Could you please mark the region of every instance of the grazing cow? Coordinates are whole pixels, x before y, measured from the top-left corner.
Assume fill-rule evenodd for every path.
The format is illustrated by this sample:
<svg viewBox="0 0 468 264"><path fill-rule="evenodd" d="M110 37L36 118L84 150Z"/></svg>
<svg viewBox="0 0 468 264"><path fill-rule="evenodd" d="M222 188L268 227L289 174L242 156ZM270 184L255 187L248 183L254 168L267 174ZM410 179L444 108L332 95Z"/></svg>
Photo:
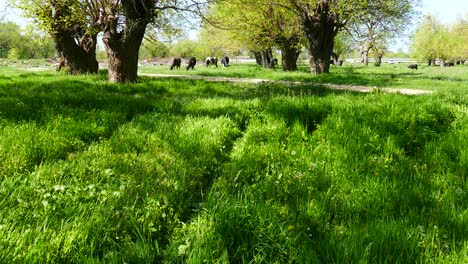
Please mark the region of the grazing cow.
<svg viewBox="0 0 468 264"><path fill-rule="evenodd" d="M64 67L66 62L64 57L62 56L60 59L59 63L57 64L56 71L59 72L60 72L63 67Z"/></svg>
<svg viewBox="0 0 468 264"><path fill-rule="evenodd" d="M450 67L455 65L454 62L446 62L448 63L444 63L443 66L446 67Z"/></svg>
<svg viewBox="0 0 468 264"><path fill-rule="evenodd" d="M224 56L221 61L221 63L224 67L228 67L229 65L229 57L225 56Z"/></svg>
<svg viewBox="0 0 468 264"><path fill-rule="evenodd" d="M193 71L194 69L195 64L196 66L196 62L197 62L195 57L192 57L192 59L191 57L187 63L186 70L188 71L191 67Z"/></svg>
<svg viewBox="0 0 468 264"><path fill-rule="evenodd" d="M271 68L276 68L276 67L278 64L278 59L277 58L273 58L271 62L270 63Z"/></svg>
<svg viewBox="0 0 468 264"><path fill-rule="evenodd" d="M217 67L218 67L217 65L218 59L217 61L217 57L207 57L205 61L205 66L208 67L213 64L214 65Z"/></svg>
<svg viewBox="0 0 468 264"><path fill-rule="evenodd" d="M177 58L179 57L175 58L174 58L170 67L170 70L173 70L175 68L180 69L181 63L181 58Z"/></svg>
<svg viewBox="0 0 468 264"><path fill-rule="evenodd" d="M416 69L417 70L418 69L418 65L416 64L412 64L407 67L410 69Z"/></svg>

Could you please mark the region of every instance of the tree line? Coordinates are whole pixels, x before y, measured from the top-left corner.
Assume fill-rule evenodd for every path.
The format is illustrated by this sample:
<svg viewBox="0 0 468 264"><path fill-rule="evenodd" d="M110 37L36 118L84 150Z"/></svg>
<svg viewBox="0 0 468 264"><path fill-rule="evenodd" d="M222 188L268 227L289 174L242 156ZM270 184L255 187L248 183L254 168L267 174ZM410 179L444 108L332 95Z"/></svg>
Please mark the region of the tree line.
<svg viewBox="0 0 468 264"><path fill-rule="evenodd" d="M410 48L412 56L420 60L427 61L428 65L435 65L435 60L440 60L442 67L448 61L456 63L461 63L468 59L468 12L463 18L459 18L455 23L451 25L443 24L436 15L429 14L424 17L418 27L412 39L412 43Z"/></svg>
<svg viewBox="0 0 468 264"><path fill-rule="evenodd" d="M6 58L15 60L22 59L29 59L48 58L54 56L55 52L54 42L49 35L34 32L30 29L25 30L21 30L17 24L10 22L3 23L0 23L0 58Z"/></svg>
<svg viewBox="0 0 468 264"><path fill-rule="evenodd" d="M143 41L145 36L151 36L148 32L167 32L176 34L182 24L192 23L190 17L198 17L202 22L199 38L203 47L204 42L211 52L225 53L228 46L232 50L249 50L256 56L257 63L270 68L274 49L281 52L283 71L293 71L297 69L297 59L302 49L307 50L311 74L329 73L331 58L338 61L341 55L352 49L358 49L363 62L367 65L370 52L380 61L390 40L401 35L417 14L415 7L420 4L420 0L397 0L393 1L377 0L213 0L206 1L188 0L129 0L123 1L99 0L18 0L17 5L44 30L49 33L59 54L65 59L70 74L85 73L97 73L98 67L96 56L97 36L101 34L109 62L108 71L108 81L122 83L136 81L140 49L145 52L150 52L149 46L159 45L159 51L168 53L167 46L158 41L158 35L152 36L153 42ZM180 52L182 56L194 56Z"/></svg>

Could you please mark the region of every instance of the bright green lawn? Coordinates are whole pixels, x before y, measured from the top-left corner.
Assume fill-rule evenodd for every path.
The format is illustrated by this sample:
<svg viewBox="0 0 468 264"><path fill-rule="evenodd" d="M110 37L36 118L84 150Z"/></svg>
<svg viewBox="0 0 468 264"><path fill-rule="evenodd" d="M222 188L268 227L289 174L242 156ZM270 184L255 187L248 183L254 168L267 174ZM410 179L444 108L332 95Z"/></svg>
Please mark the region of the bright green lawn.
<svg viewBox="0 0 468 264"><path fill-rule="evenodd" d="M143 77L137 84L117 85L105 82L106 76L69 76L52 72L32 73L10 68L0 68L0 263L468 263L468 94L459 87L452 87L452 81L438 80L440 93L419 96L377 93L366 94L326 90L321 87L307 85L288 87L278 84L258 85L211 83L199 80L154 79ZM375 86L374 71L387 71L380 69L352 68L359 76L349 75L351 79L370 79ZM458 68L449 68L439 75L449 80ZM410 74L426 80L437 73L424 74L423 70ZM237 68L228 68L207 71L229 73ZM425 88L416 80L412 88ZM264 75L272 73L253 67Z"/></svg>

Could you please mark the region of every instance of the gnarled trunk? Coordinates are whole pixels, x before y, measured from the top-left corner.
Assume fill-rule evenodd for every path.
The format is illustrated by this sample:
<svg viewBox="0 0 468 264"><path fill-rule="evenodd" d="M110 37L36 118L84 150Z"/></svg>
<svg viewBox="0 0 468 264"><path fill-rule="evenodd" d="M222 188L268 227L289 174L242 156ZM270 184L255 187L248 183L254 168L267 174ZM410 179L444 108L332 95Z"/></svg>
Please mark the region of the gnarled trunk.
<svg viewBox="0 0 468 264"><path fill-rule="evenodd" d="M64 63L68 68L68 74L75 74L92 73L94 74L98 72L98 63L96 57L96 53L97 33L87 33L91 31L95 31L93 27L90 31L88 27L92 27L92 25L80 25L78 24L71 26L60 22L68 17L75 11L66 3L53 3L55 11L51 18L52 36L59 54L64 59Z"/></svg>
<svg viewBox="0 0 468 264"><path fill-rule="evenodd" d="M108 72L108 82L123 83L134 82L137 80L138 62L138 52L141 45L142 41L148 21L142 19L137 20L128 20L127 30L119 33L109 31L104 33L103 40L109 61Z"/></svg>
<svg viewBox="0 0 468 264"><path fill-rule="evenodd" d="M316 41L310 40L308 44L309 64L311 69L311 74L318 74L329 73L330 64L330 60L331 54L333 50L333 32L327 31L329 32L324 32L320 35L320 39Z"/></svg>
<svg viewBox="0 0 468 264"><path fill-rule="evenodd" d="M309 57L309 62L312 74L318 74L329 73L330 61L334 46L334 40L339 28L339 20L336 14L331 13L327 2L325 1L318 4L316 12L312 15L307 12L304 13L302 22L305 30L305 36L308 42L307 46Z"/></svg>
<svg viewBox="0 0 468 264"><path fill-rule="evenodd" d="M258 51L254 51L254 53L256 61L257 64L265 68L274 68L273 57L271 48L267 48L269 49L266 49Z"/></svg>
<svg viewBox="0 0 468 264"><path fill-rule="evenodd" d="M261 52L257 51L253 51L255 57L256 63L257 65L262 66L262 59Z"/></svg>
<svg viewBox="0 0 468 264"><path fill-rule="evenodd" d="M283 47L281 48L282 58L282 67L283 71L297 71L297 61L299 54L297 48L293 47Z"/></svg>
<svg viewBox="0 0 468 264"><path fill-rule="evenodd" d="M68 74L96 74L98 71L98 63L96 57L96 35L89 37L93 43L86 47L77 44L80 43L72 36L71 32L66 31L53 34L53 38L56 43L56 47L59 53L65 59L65 64L68 68Z"/></svg>

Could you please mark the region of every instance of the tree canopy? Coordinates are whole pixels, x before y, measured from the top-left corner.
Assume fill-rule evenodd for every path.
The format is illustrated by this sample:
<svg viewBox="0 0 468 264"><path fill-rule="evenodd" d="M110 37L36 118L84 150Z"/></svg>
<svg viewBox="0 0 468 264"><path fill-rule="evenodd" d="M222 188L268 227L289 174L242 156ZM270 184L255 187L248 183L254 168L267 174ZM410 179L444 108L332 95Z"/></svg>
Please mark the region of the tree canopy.
<svg viewBox="0 0 468 264"><path fill-rule="evenodd" d="M36 30L28 29L22 29L17 25L11 22L4 23L0 23L0 58L21 59L47 58L54 56L55 52L53 41L48 35Z"/></svg>
<svg viewBox="0 0 468 264"><path fill-rule="evenodd" d="M448 60L466 60L468 57L468 33L468 12L464 18L459 19L454 25L444 25L437 16L431 14L425 15L413 36L410 50L413 57L421 60L425 60L432 64L437 58L443 61Z"/></svg>

